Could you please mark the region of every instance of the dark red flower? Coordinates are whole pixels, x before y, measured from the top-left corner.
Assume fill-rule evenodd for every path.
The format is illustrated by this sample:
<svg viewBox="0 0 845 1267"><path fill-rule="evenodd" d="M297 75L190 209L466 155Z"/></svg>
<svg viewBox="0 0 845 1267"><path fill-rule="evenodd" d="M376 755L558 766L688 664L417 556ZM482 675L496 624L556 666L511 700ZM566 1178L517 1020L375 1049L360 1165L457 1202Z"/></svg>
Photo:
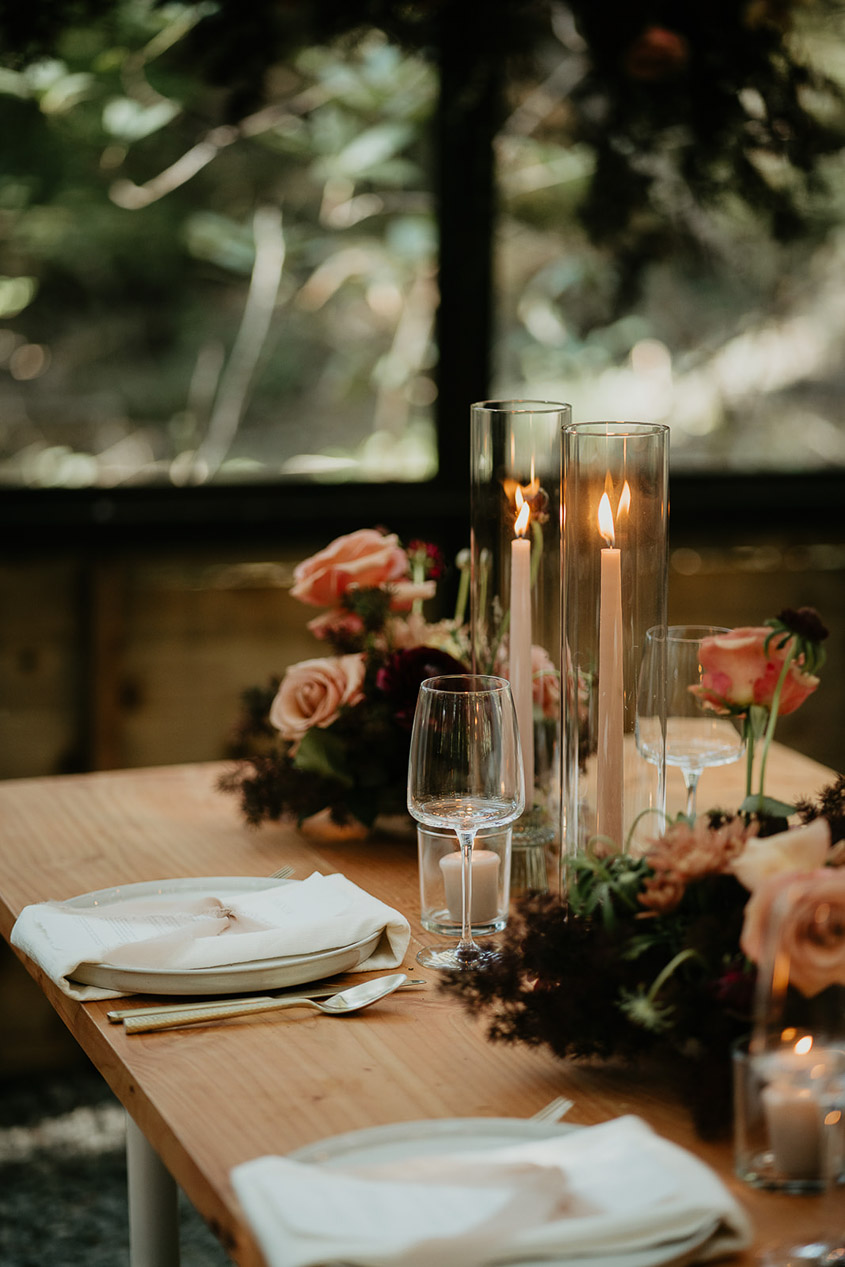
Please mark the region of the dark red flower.
<svg viewBox="0 0 845 1267"><path fill-rule="evenodd" d="M409 543L406 550L412 569L417 565L422 571L422 579L436 580L442 577L444 570L444 561L442 553L435 544L416 539Z"/></svg>
<svg viewBox="0 0 845 1267"><path fill-rule="evenodd" d="M650 26L628 48L624 61L625 69L630 77L641 81L656 82L673 77L681 73L687 64L689 56L689 49L686 39L677 32L658 26Z"/></svg>
<svg viewBox="0 0 845 1267"><path fill-rule="evenodd" d="M428 678L448 674L466 673L466 666L444 651L434 648L422 646L394 652L377 672L376 685L388 698L393 706L395 720L401 726L408 729L412 726L420 684Z"/></svg>
<svg viewBox="0 0 845 1267"><path fill-rule="evenodd" d="M755 973L742 966L732 965L716 981L713 986L713 995L725 1011L735 1016L748 1017L751 1013L755 982Z"/></svg>

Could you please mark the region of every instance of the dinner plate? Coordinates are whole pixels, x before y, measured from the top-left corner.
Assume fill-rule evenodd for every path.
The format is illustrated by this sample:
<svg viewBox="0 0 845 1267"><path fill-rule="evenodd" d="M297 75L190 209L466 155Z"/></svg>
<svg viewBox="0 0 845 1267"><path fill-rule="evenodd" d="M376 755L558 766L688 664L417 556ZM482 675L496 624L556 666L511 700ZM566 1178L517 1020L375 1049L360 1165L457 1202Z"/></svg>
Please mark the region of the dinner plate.
<svg viewBox="0 0 845 1267"><path fill-rule="evenodd" d="M440 1119L400 1123L359 1130L321 1140L287 1154L290 1160L338 1169L382 1164L425 1156L483 1151L546 1139L583 1128L571 1125L510 1118L468 1118L464 1119ZM513 1262L512 1267L668 1267L682 1267L693 1260L696 1252L715 1232L715 1224L709 1223L685 1238L640 1249L611 1254L602 1251L593 1255ZM343 1267L342 1263L326 1267Z"/></svg>
<svg viewBox="0 0 845 1267"><path fill-rule="evenodd" d="M83 963L75 970L73 979L80 983L123 992L175 995L237 994L298 985L353 970L370 957L382 934L376 933L355 943L297 956L277 957L206 968L176 970L104 963ZM266 889L299 881L273 879L265 877L194 877L135 883L91 892L67 900L65 905L81 909L108 906L150 896L199 897L212 893L222 896Z"/></svg>

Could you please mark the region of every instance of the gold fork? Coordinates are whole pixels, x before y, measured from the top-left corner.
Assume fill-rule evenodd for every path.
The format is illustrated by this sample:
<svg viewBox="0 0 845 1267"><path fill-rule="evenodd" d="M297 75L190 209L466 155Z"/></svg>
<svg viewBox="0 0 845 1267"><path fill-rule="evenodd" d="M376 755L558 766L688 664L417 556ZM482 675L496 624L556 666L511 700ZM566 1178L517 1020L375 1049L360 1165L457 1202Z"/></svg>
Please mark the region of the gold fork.
<svg viewBox="0 0 845 1267"><path fill-rule="evenodd" d="M544 1122L555 1122L564 1117L575 1103L570 1099L562 1096L558 1096L545 1106L532 1115L529 1120Z"/></svg>

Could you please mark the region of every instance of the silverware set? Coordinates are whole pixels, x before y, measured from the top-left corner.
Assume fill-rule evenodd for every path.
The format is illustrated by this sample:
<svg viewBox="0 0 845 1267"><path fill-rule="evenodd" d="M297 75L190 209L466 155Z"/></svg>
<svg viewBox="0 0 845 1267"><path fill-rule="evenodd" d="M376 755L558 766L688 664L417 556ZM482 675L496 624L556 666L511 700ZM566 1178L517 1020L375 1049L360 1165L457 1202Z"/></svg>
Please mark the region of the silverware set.
<svg viewBox="0 0 845 1267"><path fill-rule="evenodd" d="M127 1035L187 1027L192 1025L300 1006L308 1006L331 1015L345 1015L367 1006L389 993L421 987L427 983L421 979L406 979L402 973L391 977L373 979L338 992L336 986L318 987L288 994L247 996L223 999L148 1005L134 1008L110 1010L106 1015L110 1023L123 1023ZM563 1118L573 1106L573 1100L559 1095L531 1116L532 1121L553 1123ZM294 867L285 865L271 874L268 879L286 879L293 875Z"/></svg>
<svg viewBox="0 0 845 1267"><path fill-rule="evenodd" d="M295 1005L305 1005L336 995L337 985L317 988L286 995L261 995L199 1002L162 1004L108 1011L107 1016L111 1023L123 1023L128 1034L181 1027L202 1022L224 1019L266 1011L279 1010ZM401 984L397 989L404 990L425 985L423 979L411 979Z"/></svg>

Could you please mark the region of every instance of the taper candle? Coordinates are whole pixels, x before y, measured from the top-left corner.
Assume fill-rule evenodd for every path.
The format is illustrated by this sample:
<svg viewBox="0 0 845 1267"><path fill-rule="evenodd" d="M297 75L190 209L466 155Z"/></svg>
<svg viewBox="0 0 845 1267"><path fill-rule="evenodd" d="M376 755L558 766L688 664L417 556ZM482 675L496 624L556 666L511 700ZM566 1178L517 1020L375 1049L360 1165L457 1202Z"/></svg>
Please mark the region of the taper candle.
<svg viewBox="0 0 845 1267"><path fill-rule="evenodd" d="M530 513L529 504L523 500L521 490L517 486L516 497L518 513L515 524L515 536L511 543L510 614L509 647L509 675L519 731L524 769L526 813L533 806L534 765L531 584L531 542L527 535Z"/></svg>
<svg viewBox="0 0 845 1267"><path fill-rule="evenodd" d="M598 514L599 531L607 544L601 551L599 628L598 737L596 803L597 808L596 834L612 841L621 849L624 844L622 829L623 817L623 778L624 698L622 622L621 551L615 547L615 532L609 498L606 491L601 498Z"/></svg>

